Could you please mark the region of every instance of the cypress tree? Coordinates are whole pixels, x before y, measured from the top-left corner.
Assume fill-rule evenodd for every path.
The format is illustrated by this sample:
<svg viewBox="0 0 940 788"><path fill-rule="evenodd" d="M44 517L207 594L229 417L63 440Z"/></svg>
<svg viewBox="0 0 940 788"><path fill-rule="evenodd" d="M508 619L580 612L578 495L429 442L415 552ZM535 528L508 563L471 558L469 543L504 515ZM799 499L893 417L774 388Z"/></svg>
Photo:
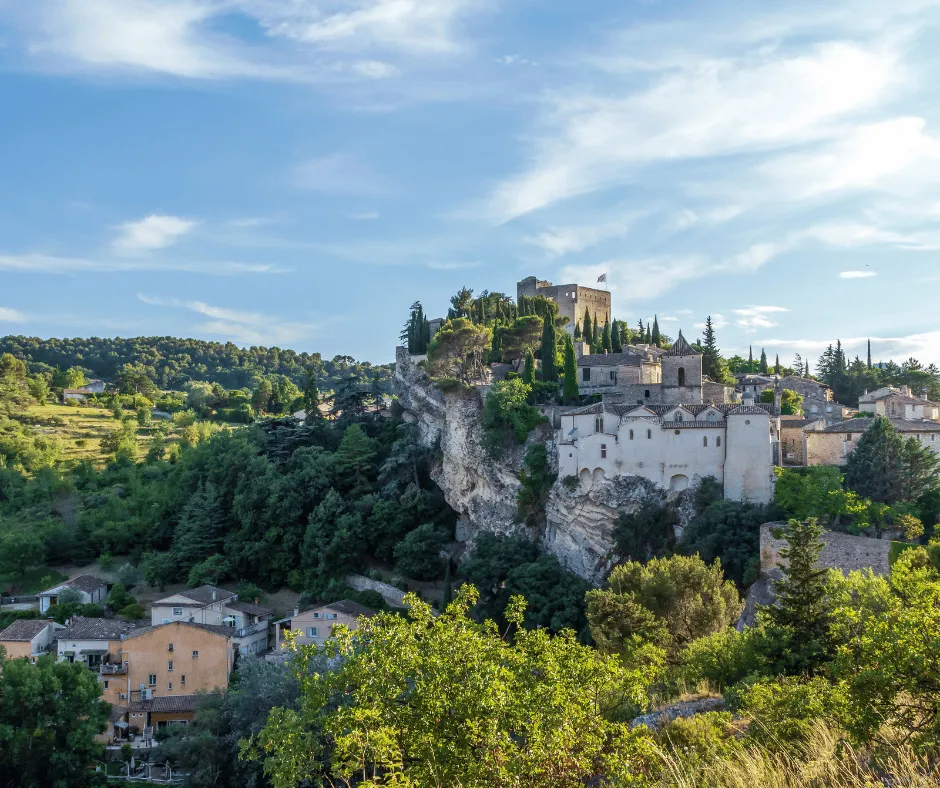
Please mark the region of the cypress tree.
<svg viewBox="0 0 940 788"><path fill-rule="evenodd" d="M603 342L602 339L603 333L595 311L593 322L593 331L592 352L601 352ZM597 350L593 350L596 346Z"/></svg>
<svg viewBox="0 0 940 788"><path fill-rule="evenodd" d="M760 374L767 374L769 370L768 366L768 362L766 353L763 348L761 352L760 367Z"/></svg>
<svg viewBox="0 0 940 788"><path fill-rule="evenodd" d="M610 353L613 348L612 343L610 323L605 323L602 336L602 347L606 353Z"/></svg>
<svg viewBox="0 0 940 788"><path fill-rule="evenodd" d="M702 342L703 354L703 373L716 383L725 381L726 374L718 346L712 318L707 316Z"/></svg>
<svg viewBox="0 0 940 788"><path fill-rule="evenodd" d="M566 334L564 354L564 382L563 395L565 404L577 404L580 399L577 376L577 368L573 343L570 336Z"/></svg>
<svg viewBox="0 0 940 788"><path fill-rule="evenodd" d="M502 331L494 331L491 346L491 352L490 357L492 362L502 362L502 351L501 349Z"/></svg>
<svg viewBox="0 0 940 788"><path fill-rule="evenodd" d="M809 378L810 376L810 371L808 359L805 363L805 366L804 377Z"/></svg>
<svg viewBox="0 0 940 788"><path fill-rule="evenodd" d="M775 369L774 367L775 374L780 375L781 373L781 367L779 354L776 355Z"/></svg>
<svg viewBox="0 0 940 788"><path fill-rule="evenodd" d="M660 347L662 343L662 337L660 329L658 322L658 316L654 315L654 320L651 335L652 344L656 346L656 347Z"/></svg>
<svg viewBox="0 0 940 788"><path fill-rule="evenodd" d="M650 324L647 324L646 329L646 345L653 345L653 338Z"/></svg>
<svg viewBox="0 0 940 788"><path fill-rule="evenodd" d="M543 322L543 331L540 352L540 357L542 372L542 380L546 382L558 383L558 372L556 362L557 342L555 326L553 319L545 319Z"/></svg>
<svg viewBox="0 0 940 788"><path fill-rule="evenodd" d="M754 366L753 347L751 345L749 348L748 371L749 373L753 373L755 371Z"/></svg>
<svg viewBox="0 0 940 788"><path fill-rule="evenodd" d="M611 332L612 350L616 353L621 353L623 349L623 345L621 333L621 325L615 318L611 325Z"/></svg>
<svg viewBox="0 0 940 788"><path fill-rule="evenodd" d="M872 370L872 362L871 345L871 341L869 338L868 342L867 359L867 368Z"/></svg>
<svg viewBox="0 0 940 788"><path fill-rule="evenodd" d="M582 337L582 333L580 323L576 322L574 330L574 339L579 341Z"/></svg>
<svg viewBox="0 0 940 788"><path fill-rule="evenodd" d="M593 331L590 313L586 310L585 312L583 334L584 339L590 346L593 342ZM594 351L593 346L590 350Z"/></svg>
<svg viewBox="0 0 940 788"><path fill-rule="evenodd" d="M643 324L642 318L638 322L638 341L642 343L646 334L646 330Z"/></svg>
<svg viewBox="0 0 940 788"><path fill-rule="evenodd" d="M531 386L535 381L535 357L530 347L526 351L524 364L523 379L524 383Z"/></svg>
<svg viewBox="0 0 940 788"><path fill-rule="evenodd" d="M823 528L815 518L806 521L790 520L783 530L788 546L779 551L786 564L783 570L783 578L776 586L777 604L762 608L760 614L768 623L769 644L768 655L775 664L775 672L791 675L801 675L812 671L829 657L831 641L830 634L830 617L825 586L827 570L818 566L818 560L823 548L822 536Z"/></svg>

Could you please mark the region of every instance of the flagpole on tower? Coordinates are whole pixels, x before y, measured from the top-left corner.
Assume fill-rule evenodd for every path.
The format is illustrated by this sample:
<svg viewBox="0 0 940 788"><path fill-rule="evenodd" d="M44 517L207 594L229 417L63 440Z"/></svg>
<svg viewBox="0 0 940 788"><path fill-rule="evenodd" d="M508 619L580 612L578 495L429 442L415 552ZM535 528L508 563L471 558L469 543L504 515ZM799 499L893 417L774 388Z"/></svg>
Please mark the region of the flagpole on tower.
<svg viewBox="0 0 940 788"><path fill-rule="evenodd" d="M607 271L598 277L597 282L600 283L604 282L605 287L605 291L609 291L607 280Z"/></svg>

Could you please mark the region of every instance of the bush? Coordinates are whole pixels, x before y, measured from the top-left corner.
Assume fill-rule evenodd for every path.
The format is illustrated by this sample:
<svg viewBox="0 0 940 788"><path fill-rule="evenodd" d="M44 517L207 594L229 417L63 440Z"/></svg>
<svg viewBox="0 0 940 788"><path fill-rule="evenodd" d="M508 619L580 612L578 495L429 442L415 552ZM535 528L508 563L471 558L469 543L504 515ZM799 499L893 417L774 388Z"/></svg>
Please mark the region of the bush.
<svg viewBox="0 0 940 788"><path fill-rule="evenodd" d="M735 705L745 711L752 720L748 733L749 739L771 749L797 745L807 742L820 721L837 724L846 718L846 699L843 693L823 678L808 679L796 678L781 678L775 681L762 681L743 689L734 699Z"/></svg>
<svg viewBox="0 0 940 788"><path fill-rule="evenodd" d="M441 553L450 541L451 535L432 524L428 523L420 526L412 531L394 547L394 555L397 569L407 576L419 580L436 580L444 573L444 562Z"/></svg>
<svg viewBox="0 0 940 788"><path fill-rule="evenodd" d="M484 435L483 442L488 451L496 455L508 444L514 442L518 444L524 443L530 432L539 424L545 421L538 409L527 403L532 389L520 379L500 381L495 383L486 398L483 417Z"/></svg>
<svg viewBox="0 0 940 788"><path fill-rule="evenodd" d="M126 620L130 621L142 619L146 617L146 611L138 602L133 604L129 605L119 611L119 615Z"/></svg>
<svg viewBox="0 0 940 788"><path fill-rule="evenodd" d="M741 749L742 745L737 737L741 727L729 712L710 712L687 718L678 718L663 726L657 737L662 746L686 769L694 769L705 766L719 758L728 757Z"/></svg>
<svg viewBox="0 0 940 788"><path fill-rule="evenodd" d="M753 676L761 675L766 664L757 649L752 628L741 632L730 627L692 641L680 652L678 676L688 686L695 686L705 681L715 689L724 690Z"/></svg>

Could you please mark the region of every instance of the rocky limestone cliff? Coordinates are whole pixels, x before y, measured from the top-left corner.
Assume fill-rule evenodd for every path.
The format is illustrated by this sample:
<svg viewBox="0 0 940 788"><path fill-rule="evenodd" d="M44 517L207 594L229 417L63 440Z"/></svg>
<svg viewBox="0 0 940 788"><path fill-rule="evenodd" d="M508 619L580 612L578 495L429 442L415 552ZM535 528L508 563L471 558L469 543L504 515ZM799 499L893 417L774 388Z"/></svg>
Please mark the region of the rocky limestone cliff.
<svg viewBox="0 0 940 788"><path fill-rule="evenodd" d="M550 457L555 457L554 436L549 424L535 430L524 445L513 448L498 460L491 459L482 445L482 402L486 390L442 392L435 387L424 372L403 349L399 349L393 384L406 419L418 424L424 444L440 446L440 459L432 473L449 504L460 516L457 539L471 545L479 532L491 532L506 535L528 531L525 527L515 522L517 493L520 486L519 474L527 448L535 442L547 443ZM587 491L577 485L573 490L560 481L553 486L546 508L547 525L543 533L531 534L568 569L591 582L601 583L612 564L612 527L619 513L635 511L645 500L666 501L666 493L651 482L638 477L620 477L596 482Z"/></svg>

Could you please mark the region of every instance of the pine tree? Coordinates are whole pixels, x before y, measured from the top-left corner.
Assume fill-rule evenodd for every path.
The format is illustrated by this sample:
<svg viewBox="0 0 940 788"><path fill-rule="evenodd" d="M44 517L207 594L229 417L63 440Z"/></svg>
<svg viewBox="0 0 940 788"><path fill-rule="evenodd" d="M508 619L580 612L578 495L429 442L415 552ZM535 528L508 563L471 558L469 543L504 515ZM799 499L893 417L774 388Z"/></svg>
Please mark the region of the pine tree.
<svg viewBox="0 0 940 788"><path fill-rule="evenodd" d="M709 315L706 320L702 342L703 354L703 374L716 382L724 382L726 378L726 371L725 364L720 354L712 319Z"/></svg>
<svg viewBox="0 0 940 788"><path fill-rule="evenodd" d="M523 377L522 378L524 383L531 386L535 381L535 357L530 347L526 351L524 365Z"/></svg>
<svg viewBox="0 0 940 788"><path fill-rule="evenodd" d="M660 329L658 322L658 316L654 315L654 320L651 335L651 340L653 345L660 347L662 343L662 337Z"/></svg>
<svg viewBox="0 0 940 788"><path fill-rule="evenodd" d="M818 565L823 546L822 538L823 528L815 518L803 522L791 519L783 530L787 545L779 552L784 561L783 578L776 586L777 604L761 609L761 617L766 623L767 651L776 672L791 675L801 675L815 670L830 654L830 614L825 586L827 570Z"/></svg>
<svg viewBox="0 0 940 788"><path fill-rule="evenodd" d="M321 398L317 383L317 367L311 366L306 371L304 386L302 392L305 414L305 420L308 424L314 420L322 419L322 415L320 411Z"/></svg>
<svg viewBox="0 0 940 788"><path fill-rule="evenodd" d="M601 343L604 351L609 354L612 350L612 343L610 325L609 323L605 323L603 331Z"/></svg>
<svg viewBox="0 0 940 788"><path fill-rule="evenodd" d="M641 318L638 322L638 342L642 343L646 335L646 329Z"/></svg>
<svg viewBox="0 0 940 788"><path fill-rule="evenodd" d="M614 353L621 353L623 350L623 346L621 332L621 325L615 318L611 325L611 335L612 349Z"/></svg>
<svg viewBox="0 0 940 788"><path fill-rule="evenodd" d="M591 317L589 311L585 310L583 334L584 341L591 345L593 342L593 331ZM590 351L594 352L594 348L592 346Z"/></svg>
<svg viewBox="0 0 940 788"><path fill-rule="evenodd" d="M543 331L540 352L540 357L542 373L542 380L546 382L558 383L558 372L556 362L557 342L555 326L554 320L546 318L543 322Z"/></svg>
<svg viewBox="0 0 940 788"><path fill-rule="evenodd" d="M577 376L577 368L574 347L570 337L566 333L564 353L564 379L563 396L565 404L572 405L578 403L580 399Z"/></svg>

